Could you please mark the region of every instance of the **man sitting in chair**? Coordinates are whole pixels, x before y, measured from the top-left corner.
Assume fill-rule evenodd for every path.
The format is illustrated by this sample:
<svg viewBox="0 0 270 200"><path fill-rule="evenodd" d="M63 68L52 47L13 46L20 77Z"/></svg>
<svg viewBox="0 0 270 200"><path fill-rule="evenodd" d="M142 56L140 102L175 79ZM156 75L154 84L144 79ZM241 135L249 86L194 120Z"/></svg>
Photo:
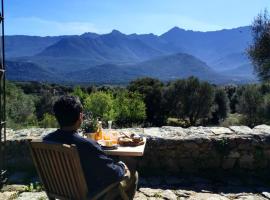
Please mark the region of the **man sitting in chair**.
<svg viewBox="0 0 270 200"><path fill-rule="evenodd" d="M62 96L54 103L53 109L55 116L61 128L47 135L42 139L46 141L67 144L75 144L77 148L80 158L81 163L89 190L94 193L100 191L111 184L123 180L121 184L122 184L130 199L133 199L135 193L137 188L138 178L137 171L135 174L131 175L126 165L122 162L117 162L106 155L97 142L90 139L83 138L77 134L77 131L80 127L82 123L83 119L82 109L82 105L79 100L75 97L71 96ZM128 176L128 180L124 180L123 181L124 176Z"/></svg>

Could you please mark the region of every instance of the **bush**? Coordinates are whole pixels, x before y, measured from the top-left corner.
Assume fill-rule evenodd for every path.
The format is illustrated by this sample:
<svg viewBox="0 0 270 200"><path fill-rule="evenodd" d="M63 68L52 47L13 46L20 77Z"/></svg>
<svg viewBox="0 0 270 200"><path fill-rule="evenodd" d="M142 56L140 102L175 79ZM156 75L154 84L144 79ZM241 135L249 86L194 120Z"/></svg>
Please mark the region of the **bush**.
<svg viewBox="0 0 270 200"><path fill-rule="evenodd" d="M7 122L7 126L11 128L19 128L23 126L32 126L36 125L36 118L34 114L35 112L35 106L34 97L30 95L25 95L21 89L17 87L16 86L16 85L9 82L7 82L6 93L6 110Z"/></svg>
<svg viewBox="0 0 270 200"><path fill-rule="evenodd" d="M131 82L128 86L128 90L133 92L137 92L141 94L143 98L143 100L146 106L146 114L147 118L145 119L151 124L149 125L157 126L161 126L165 124L165 113L163 112L162 103L162 97L163 83L157 79L149 78L141 78Z"/></svg>
<svg viewBox="0 0 270 200"><path fill-rule="evenodd" d="M116 115L114 108L114 100L112 94L104 92L96 92L92 93L86 97L84 105L84 109L86 112L90 112L92 114L93 118L97 119L98 118L103 121L114 120Z"/></svg>
<svg viewBox="0 0 270 200"><path fill-rule="evenodd" d="M165 104L165 108L169 116L187 121L187 124L191 125L195 125L204 120L209 118L214 99L214 91L213 87L208 83L199 81L197 78L191 77L185 80L178 80L172 83L166 88L164 92Z"/></svg>
<svg viewBox="0 0 270 200"><path fill-rule="evenodd" d="M50 113L45 113L42 120L40 122L40 127L43 128L57 128L59 126L57 121L54 115L48 114Z"/></svg>
<svg viewBox="0 0 270 200"><path fill-rule="evenodd" d="M260 91L258 86L256 85L247 85L244 89L239 99L239 103L237 107L238 112L244 115L245 117L245 122L247 125L252 127L262 122L263 120L263 109L264 99L262 94Z"/></svg>
<svg viewBox="0 0 270 200"><path fill-rule="evenodd" d="M123 126L132 126L135 124L139 124L143 123L143 122L146 117L146 111L145 113L146 108L141 95L137 93L127 92L121 92L117 94L115 99L114 108L116 112L116 121L118 125Z"/></svg>

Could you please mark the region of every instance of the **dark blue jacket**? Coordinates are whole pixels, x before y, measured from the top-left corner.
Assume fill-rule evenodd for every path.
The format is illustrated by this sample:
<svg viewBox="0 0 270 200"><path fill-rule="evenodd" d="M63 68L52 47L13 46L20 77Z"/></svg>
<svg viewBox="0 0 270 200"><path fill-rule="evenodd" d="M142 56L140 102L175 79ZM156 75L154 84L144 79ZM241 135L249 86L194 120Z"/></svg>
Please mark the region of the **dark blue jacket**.
<svg viewBox="0 0 270 200"><path fill-rule="evenodd" d="M97 192L101 190L112 183L116 182L120 180L124 177L125 171L124 165L115 161L107 156L101 148L97 142L90 139L86 139L80 136L74 131L70 132L64 131L59 129L59 130L49 134L42 139L46 141L59 143L66 144L75 144L77 148L80 158L81 163L84 173L86 181L88 186L89 192L93 193Z"/></svg>

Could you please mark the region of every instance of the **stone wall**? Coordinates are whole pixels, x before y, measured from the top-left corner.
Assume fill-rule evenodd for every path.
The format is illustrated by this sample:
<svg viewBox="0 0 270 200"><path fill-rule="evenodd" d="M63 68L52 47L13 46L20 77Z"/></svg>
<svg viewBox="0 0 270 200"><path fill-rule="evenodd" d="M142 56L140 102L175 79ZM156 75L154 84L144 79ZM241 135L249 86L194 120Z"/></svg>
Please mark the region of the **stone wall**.
<svg viewBox="0 0 270 200"><path fill-rule="evenodd" d="M222 173L226 172L243 173L248 172L258 174L262 172L267 172L270 166L270 126L261 125L251 129L244 126L233 126L228 128L218 127L192 127L185 129L178 127L169 127L137 129L123 129L120 131L132 131L143 135L147 138L147 142L144 157L138 158L138 169L141 173L154 175L167 174L171 174L176 175L180 173L197 173L201 174L205 172L209 174L216 172ZM25 130L16 131L8 130L7 133L8 138L7 147L7 159L9 168L22 169L29 169L33 166L27 145L27 140L40 138L55 129L27 129Z"/></svg>

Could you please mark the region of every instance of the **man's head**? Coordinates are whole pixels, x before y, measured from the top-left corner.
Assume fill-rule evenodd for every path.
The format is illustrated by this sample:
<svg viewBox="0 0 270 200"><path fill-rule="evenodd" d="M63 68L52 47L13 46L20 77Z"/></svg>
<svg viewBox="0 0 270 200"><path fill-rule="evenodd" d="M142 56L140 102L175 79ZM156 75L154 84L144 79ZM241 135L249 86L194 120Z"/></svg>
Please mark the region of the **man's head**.
<svg viewBox="0 0 270 200"><path fill-rule="evenodd" d="M82 119L82 105L78 98L77 98L73 96L62 96L56 101L53 107L53 110L56 118L61 128L65 127L80 126Z"/></svg>

